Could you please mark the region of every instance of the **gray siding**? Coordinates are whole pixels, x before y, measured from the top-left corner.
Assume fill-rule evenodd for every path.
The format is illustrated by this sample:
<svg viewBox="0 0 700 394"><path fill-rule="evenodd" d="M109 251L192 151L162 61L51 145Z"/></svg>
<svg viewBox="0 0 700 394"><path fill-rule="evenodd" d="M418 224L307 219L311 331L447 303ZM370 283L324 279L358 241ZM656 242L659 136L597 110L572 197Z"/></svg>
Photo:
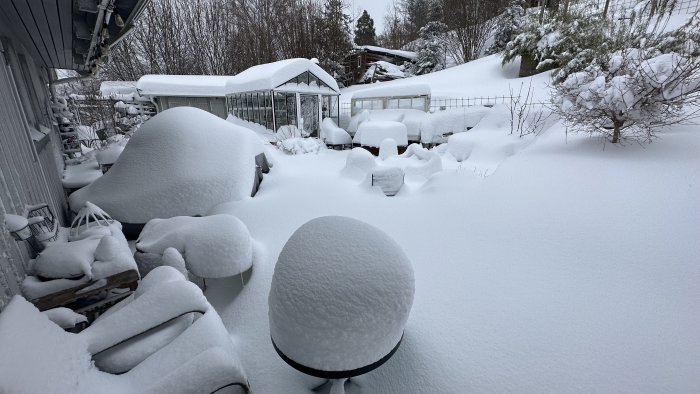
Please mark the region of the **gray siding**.
<svg viewBox="0 0 700 394"><path fill-rule="evenodd" d="M180 106L189 106L202 109L226 120L228 113L226 107L226 99L222 97L189 97L169 96L157 97L158 107L158 111L161 112L167 109Z"/></svg>
<svg viewBox="0 0 700 394"><path fill-rule="evenodd" d="M27 246L14 240L5 227L5 214L23 214L26 205L48 202L52 210L63 224L66 202L59 175L62 169L62 161L58 152L59 137L50 120L48 82L47 70L42 66L35 64L32 58L24 53L24 49L5 37L0 43L2 54L0 65L0 146L0 308L2 309L13 295L19 293L21 284L30 256ZM31 129L40 129L49 130L48 135L36 142L31 137Z"/></svg>

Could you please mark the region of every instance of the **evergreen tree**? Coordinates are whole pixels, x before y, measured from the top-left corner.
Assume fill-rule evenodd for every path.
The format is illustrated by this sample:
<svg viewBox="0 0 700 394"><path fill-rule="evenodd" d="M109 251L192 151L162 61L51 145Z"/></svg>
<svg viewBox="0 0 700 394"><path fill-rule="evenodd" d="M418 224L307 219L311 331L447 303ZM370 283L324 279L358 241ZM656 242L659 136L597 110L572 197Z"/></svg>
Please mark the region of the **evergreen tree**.
<svg viewBox="0 0 700 394"><path fill-rule="evenodd" d="M448 27L442 22L430 22L419 30L419 41L417 49L417 54L415 62L411 70L414 75L421 75L441 70L445 68L444 37Z"/></svg>
<svg viewBox="0 0 700 394"><path fill-rule="evenodd" d="M487 50L487 54L499 53L505 50L508 43L514 39L516 35L520 33L522 24L526 14L525 9L527 4L522 0L514 0L498 19L498 23L494 37L494 42L491 47Z"/></svg>
<svg viewBox="0 0 700 394"><path fill-rule="evenodd" d="M352 43L350 39L350 26L349 28L350 17L344 13L342 0L326 0L322 14L321 26L322 34L321 48L319 48L320 56L320 65L340 82L344 80L344 72L343 59L349 53L352 48Z"/></svg>
<svg viewBox="0 0 700 394"><path fill-rule="evenodd" d="M376 35L374 25L374 20L370 16L366 10L364 10L361 16L357 19L354 41L355 44L359 46L366 45L377 45L376 40Z"/></svg>
<svg viewBox="0 0 700 394"><path fill-rule="evenodd" d="M429 8L427 18L427 22L444 22L444 13L443 0L432 0L430 4L429 3Z"/></svg>

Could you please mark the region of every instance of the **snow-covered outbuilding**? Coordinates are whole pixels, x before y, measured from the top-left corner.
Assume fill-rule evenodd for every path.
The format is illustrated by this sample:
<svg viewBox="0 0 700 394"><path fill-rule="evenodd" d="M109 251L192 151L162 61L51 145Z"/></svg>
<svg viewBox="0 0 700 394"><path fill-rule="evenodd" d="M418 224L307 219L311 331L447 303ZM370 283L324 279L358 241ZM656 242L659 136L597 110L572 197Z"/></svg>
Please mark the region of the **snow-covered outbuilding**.
<svg viewBox="0 0 700 394"><path fill-rule="evenodd" d="M337 124L339 116L339 87L334 78L323 70L312 60L301 58L295 58L254 66L227 80L225 89L229 112L240 119L256 123L275 131L286 125L293 125L308 132L310 136L318 136L321 122L324 118L332 118Z"/></svg>
<svg viewBox="0 0 700 394"><path fill-rule="evenodd" d="M416 52L390 49L374 46L365 45L357 47L349 54L344 58L344 64L346 79L342 82L347 86L362 83L366 83L380 81L386 81L404 77L403 72L396 72L405 64L410 64L416 59Z"/></svg>
<svg viewBox="0 0 700 394"><path fill-rule="evenodd" d="M224 119L227 117L226 98L225 90L227 81L233 77L227 76L193 75L144 75L137 81L136 86L138 93L151 99L156 106L159 113L170 108L182 106L190 106L204 110Z"/></svg>
<svg viewBox="0 0 700 394"><path fill-rule="evenodd" d="M399 86L385 86L373 87L354 92L351 99L351 114L355 115L363 110L402 109L414 109L428 112L430 107L431 92L429 84L407 84Z"/></svg>

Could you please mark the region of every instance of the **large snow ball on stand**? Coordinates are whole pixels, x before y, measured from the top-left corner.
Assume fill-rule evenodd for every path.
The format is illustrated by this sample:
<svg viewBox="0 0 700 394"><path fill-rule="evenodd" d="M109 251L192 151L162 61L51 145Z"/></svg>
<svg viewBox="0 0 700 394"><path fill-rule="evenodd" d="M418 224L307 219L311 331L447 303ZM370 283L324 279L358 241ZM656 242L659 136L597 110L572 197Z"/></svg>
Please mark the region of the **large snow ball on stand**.
<svg viewBox="0 0 700 394"><path fill-rule="evenodd" d="M386 362L399 347L414 297L414 275L410 261L395 241L375 227L351 218L330 216L314 219L298 228L285 245L275 267L268 301L271 339L279 355L294 368L309 375L331 379L347 378L368 372Z"/></svg>

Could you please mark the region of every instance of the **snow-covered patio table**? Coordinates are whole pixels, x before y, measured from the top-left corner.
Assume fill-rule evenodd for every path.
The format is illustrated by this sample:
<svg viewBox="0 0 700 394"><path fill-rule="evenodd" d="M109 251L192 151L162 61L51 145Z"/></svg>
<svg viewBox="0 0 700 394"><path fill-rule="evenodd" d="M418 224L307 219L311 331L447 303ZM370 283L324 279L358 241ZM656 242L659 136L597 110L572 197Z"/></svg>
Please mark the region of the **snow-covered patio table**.
<svg viewBox="0 0 700 394"><path fill-rule="evenodd" d="M356 219L329 216L314 219L301 226L286 243L275 267L269 298L270 333L275 349L284 361L297 370L313 376L330 379L343 379L366 373L382 365L396 352L402 340L404 327L412 305L414 293L414 278L411 263L396 242L376 228Z"/></svg>

